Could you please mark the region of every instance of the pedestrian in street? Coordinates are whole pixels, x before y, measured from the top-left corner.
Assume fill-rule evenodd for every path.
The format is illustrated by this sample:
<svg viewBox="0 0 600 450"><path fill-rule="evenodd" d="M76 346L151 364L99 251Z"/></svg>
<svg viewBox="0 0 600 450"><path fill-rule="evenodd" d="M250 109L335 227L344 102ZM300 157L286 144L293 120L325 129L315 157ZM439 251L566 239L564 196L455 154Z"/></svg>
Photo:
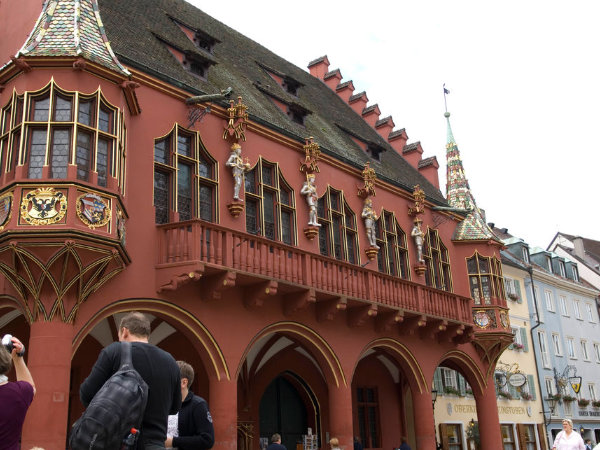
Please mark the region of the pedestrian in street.
<svg viewBox="0 0 600 450"><path fill-rule="evenodd" d="M406 437L402 437L401 440L401 444L399 448L399 450L411 450L411 448L408 444L407 442L407 438Z"/></svg>
<svg viewBox="0 0 600 450"><path fill-rule="evenodd" d="M573 430L573 424L571 419L563 419L562 424L563 430L558 433L555 440L553 445L552 450L585 450L584 442L579 433Z"/></svg>
<svg viewBox="0 0 600 450"><path fill-rule="evenodd" d="M19 450L21 433L26 414L36 391L34 382L24 360L25 347L20 340L13 336L7 335L0 348L0 406L0 448L7 450ZM13 365L14 365L17 382L9 382L7 375ZM5 345L11 348L10 353Z"/></svg>
<svg viewBox="0 0 600 450"><path fill-rule="evenodd" d="M332 437L329 442L331 449L332 450L340 450L339 443L339 439L335 437Z"/></svg>
<svg viewBox="0 0 600 450"><path fill-rule="evenodd" d="M271 443L267 448L267 450L287 450L285 446L281 444L281 435L278 433L276 433L271 436Z"/></svg>
<svg viewBox="0 0 600 450"><path fill-rule="evenodd" d="M176 448L180 450L209 450L214 444L214 429L211 415L207 403L203 398L196 395L189 389L193 382L195 376L193 367L189 364L183 361L177 361L181 375L181 383L182 405L178 414L169 416L169 423L165 445L166 448Z"/></svg>
<svg viewBox="0 0 600 450"><path fill-rule="evenodd" d="M80 388L80 397L83 404L87 406L106 381L119 370L121 363L121 342L131 342L131 357L133 366L148 385L148 398L142 421L141 440L137 447L146 450L164 450L167 433L168 414L177 414L181 406L181 393L180 370L175 360L170 354L148 342L151 330L150 321L145 315L139 312L130 312L123 317L120 323L118 334L119 341L111 344L102 350L90 374L82 384Z"/></svg>

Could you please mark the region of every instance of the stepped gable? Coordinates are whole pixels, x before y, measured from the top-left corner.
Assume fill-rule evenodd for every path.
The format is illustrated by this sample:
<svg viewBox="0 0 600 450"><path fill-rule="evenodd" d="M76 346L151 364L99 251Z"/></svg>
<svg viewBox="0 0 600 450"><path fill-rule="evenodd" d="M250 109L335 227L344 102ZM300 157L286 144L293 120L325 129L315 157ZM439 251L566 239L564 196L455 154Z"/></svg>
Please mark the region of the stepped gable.
<svg viewBox="0 0 600 450"><path fill-rule="evenodd" d="M447 142L446 146L447 166L447 200L451 207L467 212L466 218L457 225L453 236L453 240L461 241L470 240L493 240L501 243L501 241L494 233L488 225L482 212L478 207L473 196L466 177L459 150L453 135L449 119L450 113L446 111L445 115L447 122Z"/></svg>
<svg viewBox="0 0 600 450"><path fill-rule="evenodd" d="M306 136L313 136L323 152L361 169L368 160L380 179L390 182L410 192L417 183L422 186L429 200L440 205L447 204L441 192L407 162L341 98L322 81L182 0L98 0L107 33L115 52L123 63L185 89L194 94L215 93L231 85L234 96L242 96L253 120L302 142ZM217 63L210 67L206 80L191 74L175 59L161 39L168 38L170 44L179 48L189 48L191 41L173 19L209 35L218 41L212 55ZM270 98L275 96L300 106L307 112L303 126L291 121ZM286 92L263 68L268 67L300 83L297 97ZM354 142L344 129L351 130L365 142L373 142L386 151L381 152L379 161L372 159Z"/></svg>
<svg viewBox="0 0 600 450"><path fill-rule="evenodd" d="M47 0L44 4L43 10L27 41L16 56L79 56L102 65L126 76L130 75L129 71L119 62L112 50L104 29L98 6L97 0Z"/></svg>

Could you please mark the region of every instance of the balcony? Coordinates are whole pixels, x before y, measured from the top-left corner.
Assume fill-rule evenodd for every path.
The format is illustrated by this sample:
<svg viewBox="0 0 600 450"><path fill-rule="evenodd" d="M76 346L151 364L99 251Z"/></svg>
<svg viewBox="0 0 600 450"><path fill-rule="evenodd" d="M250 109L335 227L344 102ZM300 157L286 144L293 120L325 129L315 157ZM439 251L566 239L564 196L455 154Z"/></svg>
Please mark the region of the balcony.
<svg viewBox="0 0 600 450"><path fill-rule="evenodd" d="M177 289L180 284L193 280L207 280L207 289L223 289L229 287L244 287L259 297L247 300L247 306L259 306L262 302L261 296L282 295L284 302L303 305L316 302L318 318L323 319L340 310L347 310L352 321L359 325L368 317L376 318L383 325L403 322L405 332L429 332L454 339L471 334L473 329L471 299L384 274L373 270L306 251L261 237L227 229L214 224L196 220L181 222L157 226L158 236L157 287L158 292ZM284 311L293 312L294 306L284 305Z"/></svg>

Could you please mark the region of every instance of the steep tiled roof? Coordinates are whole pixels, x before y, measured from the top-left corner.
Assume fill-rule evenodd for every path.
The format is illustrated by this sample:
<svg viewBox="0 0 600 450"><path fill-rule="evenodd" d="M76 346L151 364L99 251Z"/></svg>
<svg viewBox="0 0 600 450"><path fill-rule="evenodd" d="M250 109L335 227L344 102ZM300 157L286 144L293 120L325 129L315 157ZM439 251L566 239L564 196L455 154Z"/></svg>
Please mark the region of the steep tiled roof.
<svg viewBox="0 0 600 450"><path fill-rule="evenodd" d="M17 55L32 56L79 56L100 64L124 75L129 75L127 69L122 66L114 54L105 33L98 7L97 0L47 0L44 4L43 10L36 24L27 41Z"/></svg>
<svg viewBox="0 0 600 450"><path fill-rule="evenodd" d="M368 160L376 171L378 179L390 182L410 192L417 183L424 189L428 199L439 205L447 204L441 192L428 181L406 161L367 123L342 99L322 81L239 33L182 0L99 0L99 6L108 36L115 52L123 63L187 90L192 94L214 93L231 86L234 96L242 96L250 114L251 119L301 142L308 136L313 136L323 152L362 170ZM216 64L209 68L206 80L191 74L178 62L157 36L166 37L175 46L184 49L193 44L172 18L179 20L219 41L214 47L213 54ZM275 105L270 96L276 92L280 98L287 98L310 112L302 125L295 123ZM273 80L256 62L278 71L303 84L293 98ZM374 160L356 144L348 133L342 130L350 130L364 142L372 143L386 150L380 154L381 161Z"/></svg>

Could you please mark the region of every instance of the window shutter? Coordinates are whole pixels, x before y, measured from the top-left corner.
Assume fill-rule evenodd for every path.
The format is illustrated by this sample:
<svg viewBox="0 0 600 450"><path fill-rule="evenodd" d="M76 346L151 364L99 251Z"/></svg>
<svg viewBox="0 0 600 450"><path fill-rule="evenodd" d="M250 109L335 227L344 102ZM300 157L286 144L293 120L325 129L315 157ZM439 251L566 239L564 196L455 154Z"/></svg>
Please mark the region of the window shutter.
<svg viewBox="0 0 600 450"><path fill-rule="evenodd" d="M521 342L524 347L523 346L523 351L526 352L528 351L528 346L527 333L525 328L520 328L521 338Z"/></svg>
<svg viewBox="0 0 600 450"><path fill-rule="evenodd" d="M529 392L532 396L532 400L536 400L536 392L533 375L527 375L527 380Z"/></svg>
<svg viewBox="0 0 600 450"><path fill-rule="evenodd" d="M440 438L442 445L444 449L448 449L449 447L449 442L448 438L447 425L442 423L443 424L439 424Z"/></svg>
<svg viewBox="0 0 600 450"><path fill-rule="evenodd" d="M542 423L538 423L537 425L538 435L540 446L540 450L547 450L548 448L548 440L544 424Z"/></svg>
<svg viewBox="0 0 600 450"><path fill-rule="evenodd" d="M515 279L514 281L514 285L515 293L517 294L518 298L518 302L520 305L523 301L523 297L521 293L520 285L519 281Z"/></svg>
<svg viewBox="0 0 600 450"><path fill-rule="evenodd" d="M466 389L465 380L463 376L459 373L457 373L458 377L458 381L459 391L461 396L465 396L466 394Z"/></svg>
<svg viewBox="0 0 600 450"><path fill-rule="evenodd" d="M519 448L522 449L527 449L526 440L527 442L526 435L526 429L527 425L519 423L518 425L517 423L517 432L519 444Z"/></svg>
<svg viewBox="0 0 600 450"><path fill-rule="evenodd" d="M444 389L442 379L441 369L439 367L435 369L434 376L434 387L438 394L444 394Z"/></svg>

